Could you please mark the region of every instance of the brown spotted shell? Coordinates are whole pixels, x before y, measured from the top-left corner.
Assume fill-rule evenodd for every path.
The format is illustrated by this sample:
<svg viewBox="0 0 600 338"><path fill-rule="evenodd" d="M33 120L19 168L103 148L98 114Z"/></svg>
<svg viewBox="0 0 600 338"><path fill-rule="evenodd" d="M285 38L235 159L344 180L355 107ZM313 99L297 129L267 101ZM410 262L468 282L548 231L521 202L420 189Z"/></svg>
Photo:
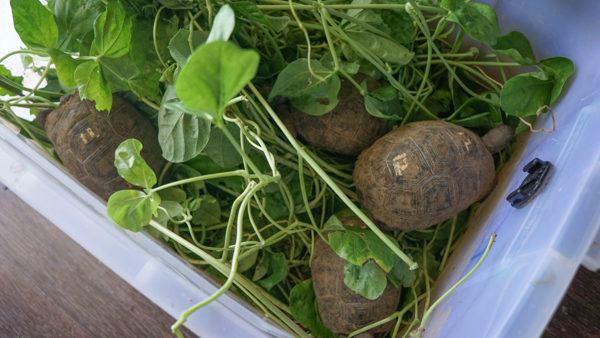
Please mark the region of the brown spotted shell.
<svg viewBox="0 0 600 338"><path fill-rule="evenodd" d="M378 140L368 149L361 153L356 163L353 179L362 205L376 221L392 229L409 230L426 228L449 218L486 196L492 190L495 180L495 170L493 158L479 136L464 128L450 123L439 121L421 121L407 124L390 132Z"/></svg>
<svg viewBox="0 0 600 338"><path fill-rule="evenodd" d="M388 283L387 287L382 295L377 300L369 300L355 293L344 284L344 268L346 261L338 256L329 246L326 242L319 237L315 242L314 254L311 269L314 289L321 319L325 326L335 333L341 335L345 335L360 328L389 316L396 310L400 299L400 289L396 288L392 283ZM390 329L390 324L371 329L369 333L375 333L384 332Z"/></svg>
<svg viewBox="0 0 600 338"><path fill-rule="evenodd" d="M114 154L117 147L122 141L134 137L143 143L142 155L155 172L159 171L164 165L156 135L156 131L152 124L135 108L129 103L118 96L113 95L113 107L111 111L96 111L94 102L80 99L79 95L75 94L64 98L59 106L40 120L54 146L55 151L69 172L83 184L105 200L115 191L128 188L128 184L120 178L114 166Z"/></svg>
<svg viewBox="0 0 600 338"><path fill-rule="evenodd" d="M363 96L357 91L355 87L346 80L342 80L340 91L338 95L339 103L333 110L322 116L312 116L299 111L293 111L296 121L296 128L300 138L310 145L337 154L355 156L368 147L378 138L389 130L387 121L371 116L365 109Z"/></svg>

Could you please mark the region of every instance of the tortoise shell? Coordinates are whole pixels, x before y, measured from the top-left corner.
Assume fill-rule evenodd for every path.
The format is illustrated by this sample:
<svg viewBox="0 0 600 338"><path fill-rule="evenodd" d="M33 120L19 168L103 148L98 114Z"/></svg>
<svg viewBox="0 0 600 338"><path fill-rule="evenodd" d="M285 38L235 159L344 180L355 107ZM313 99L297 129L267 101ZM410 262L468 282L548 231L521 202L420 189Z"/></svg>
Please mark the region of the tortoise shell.
<svg viewBox="0 0 600 338"><path fill-rule="evenodd" d="M346 80L342 80L339 95L340 101L333 110L322 116L313 116L297 111L293 112L296 119L296 129L301 139L310 145L336 154L356 156L389 130L388 124L385 120L371 116L365 109L363 96L359 93L353 85Z"/></svg>
<svg viewBox="0 0 600 338"><path fill-rule="evenodd" d="M39 119L54 147L55 151L69 172L84 185L105 200L115 191L130 187L118 174L114 166L114 154L118 145L126 139L135 138L142 142L143 146L142 155L154 171L158 172L164 165L156 135L156 131L152 124L129 103L118 96L113 95L113 107L111 111L97 111L94 102L87 100L81 100L77 93L63 98L58 107Z"/></svg>
<svg viewBox="0 0 600 338"><path fill-rule="evenodd" d="M364 326L385 318L392 314L397 308L400 298L400 289L396 288L392 283L388 283L387 287L382 295L378 299L372 300L367 299L355 293L344 284L344 268L346 261L335 253L326 242L320 238L316 238L311 269L313 285L322 322L333 332L340 335L345 335ZM388 331L393 323L374 328L368 332L373 334Z"/></svg>
<svg viewBox="0 0 600 338"><path fill-rule="evenodd" d="M408 230L423 229L449 218L486 196L494 186L495 178L495 170L493 157L480 137L465 128L450 123L439 121L424 121L406 124L392 131L378 140L368 149L361 153L356 163L353 179L362 205L376 221L391 229Z"/></svg>

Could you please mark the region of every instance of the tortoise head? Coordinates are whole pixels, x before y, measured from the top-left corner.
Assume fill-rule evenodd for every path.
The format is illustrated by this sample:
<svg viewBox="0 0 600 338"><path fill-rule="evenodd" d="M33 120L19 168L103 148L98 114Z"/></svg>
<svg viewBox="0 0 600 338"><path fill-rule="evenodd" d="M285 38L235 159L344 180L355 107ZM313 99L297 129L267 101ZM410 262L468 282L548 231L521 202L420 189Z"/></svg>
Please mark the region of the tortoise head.
<svg viewBox="0 0 600 338"><path fill-rule="evenodd" d="M487 149L493 154L498 152L505 148L513 137L514 133L513 129L510 126L502 124L492 129L485 134L482 139Z"/></svg>
<svg viewBox="0 0 600 338"><path fill-rule="evenodd" d="M51 112L53 112L53 109L46 109L41 111L37 114L36 119L41 127L44 129L46 129L46 122L48 117Z"/></svg>

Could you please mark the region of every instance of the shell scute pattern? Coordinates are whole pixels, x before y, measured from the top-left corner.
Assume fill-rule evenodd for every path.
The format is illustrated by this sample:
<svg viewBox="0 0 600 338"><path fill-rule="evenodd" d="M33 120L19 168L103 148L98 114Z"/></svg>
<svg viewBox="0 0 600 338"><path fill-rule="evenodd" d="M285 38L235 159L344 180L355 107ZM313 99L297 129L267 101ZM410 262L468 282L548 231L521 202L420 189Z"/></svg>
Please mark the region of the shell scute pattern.
<svg viewBox="0 0 600 338"><path fill-rule="evenodd" d="M358 155L361 151L369 146L378 138L387 132L389 128L386 121L372 116L365 109L363 96L346 80L342 80L340 91L338 95L339 103L333 110L321 116L312 116L296 110L292 112L295 122L297 131L301 139L312 146L337 154L352 156Z"/></svg>
<svg viewBox="0 0 600 338"><path fill-rule="evenodd" d="M360 202L376 221L387 228L407 230L422 229L445 220L482 198L492 189L495 179L495 170L492 156L478 136L465 128L445 122L437 121L424 121L407 124L392 131L378 140L369 148L360 154L355 168L354 179ZM381 166L378 162L384 162L385 166Z"/></svg>
<svg viewBox="0 0 600 338"><path fill-rule="evenodd" d="M156 131L152 124L137 111L133 106L123 99L115 95L113 97L113 108L110 112L104 111L96 111L94 102L80 99L79 95L75 94L64 98L59 106L47 115L42 122L58 156L70 173L82 183L101 197L107 199L114 191L130 187L127 183L119 177L114 165L114 153L119 144L129 138L135 138L142 142L143 146L142 155L155 172L159 172L164 164L156 136Z"/></svg>
<svg viewBox="0 0 600 338"><path fill-rule="evenodd" d="M389 283L383 294L378 299L372 300L367 299L355 293L344 285L344 268L346 261L338 256L329 246L326 242L319 237L315 242L314 258L311 265L313 284L320 316L325 326L337 334L344 335L366 325L389 316L395 311L400 299L400 290ZM370 333L384 332L390 329L391 324L372 329Z"/></svg>

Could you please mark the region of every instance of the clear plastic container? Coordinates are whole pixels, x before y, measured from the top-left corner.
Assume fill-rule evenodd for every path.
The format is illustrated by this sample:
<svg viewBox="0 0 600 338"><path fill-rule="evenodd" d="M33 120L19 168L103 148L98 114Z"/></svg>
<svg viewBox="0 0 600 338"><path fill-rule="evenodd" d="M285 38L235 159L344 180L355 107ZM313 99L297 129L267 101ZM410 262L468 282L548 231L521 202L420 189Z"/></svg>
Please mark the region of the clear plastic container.
<svg viewBox="0 0 600 338"><path fill-rule="evenodd" d="M567 289L576 271L582 262L591 269L598 269L600 262L600 70L598 63L600 52L598 36L600 29L600 1L536 0L510 0L506 1L488 1L496 8L503 33L518 29L528 37L538 58L562 55L572 59L576 67L576 73L565 95L553 109L556 117L557 131L550 133L534 133L525 142L501 174L498 186L472 224L436 288L438 295L447 289L469 270L481 255L491 233L497 233L497 239L489 256L480 269L451 296L436 309L426 332L425 337L535 337L541 334ZM539 196L523 209L514 209L505 200L506 195L518 186L526 175L521 168L534 157L553 162L554 168L548 184ZM545 116L538 122L538 127L550 128L552 124L549 116Z"/></svg>
<svg viewBox="0 0 600 338"><path fill-rule="evenodd" d="M534 337L540 335L566 290L580 263L597 270L600 266L600 70L597 64L600 52L597 35L600 30L600 2L592 0L509 0L488 2L496 7L503 31L520 30L529 37L538 58L557 55L567 56L575 62L577 71L565 96L553 109L559 126L554 133L536 133L524 140L512 160L500 174L498 186L481 208L436 286L438 295L455 283L479 258L491 233L497 233L497 240L488 258L476 273L435 310L425 332L425 337ZM105 206L87 190L12 130L0 123L0 181L147 297L174 316L217 289L208 279L148 236L122 231L105 218ZM231 295L225 295L189 318L186 326L201 337L242 337L287 336L286 332ZM514 209L505 200L506 195L518 186L526 174L520 169L534 157L553 162L554 168L549 183L538 197L524 209ZM539 127L551 127L551 120L546 115L539 123Z"/></svg>

